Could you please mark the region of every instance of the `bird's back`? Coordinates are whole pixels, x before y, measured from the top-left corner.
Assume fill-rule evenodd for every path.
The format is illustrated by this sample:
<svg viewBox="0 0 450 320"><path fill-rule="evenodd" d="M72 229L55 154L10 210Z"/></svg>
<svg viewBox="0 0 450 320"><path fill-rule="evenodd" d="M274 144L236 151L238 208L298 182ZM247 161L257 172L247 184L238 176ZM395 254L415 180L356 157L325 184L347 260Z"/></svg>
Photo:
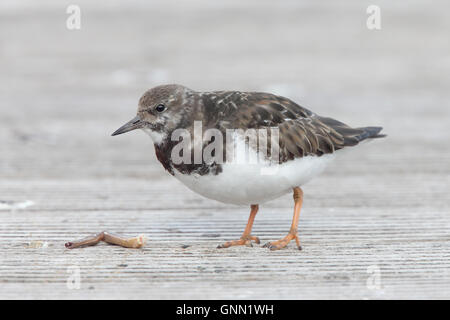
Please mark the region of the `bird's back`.
<svg viewBox="0 0 450 320"><path fill-rule="evenodd" d="M256 92L222 91L201 94L204 108L206 126L217 128L223 131L227 129L254 129L275 128L279 129L279 141L280 161L284 162L306 156L319 156L332 153L345 147L354 146L365 139L382 137L385 135L380 135L381 127L371 127L353 128L337 120L327 117L322 117L287 98L268 93Z"/></svg>

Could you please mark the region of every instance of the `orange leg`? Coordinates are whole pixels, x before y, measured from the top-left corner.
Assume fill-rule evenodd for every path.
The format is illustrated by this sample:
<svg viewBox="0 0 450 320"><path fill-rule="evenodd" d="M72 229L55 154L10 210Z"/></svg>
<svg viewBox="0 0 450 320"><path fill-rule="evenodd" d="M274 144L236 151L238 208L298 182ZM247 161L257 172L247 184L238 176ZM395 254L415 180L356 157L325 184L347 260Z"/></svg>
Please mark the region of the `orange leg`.
<svg viewBox="0 0 450 320"><path fill-rule="evenodd" d="M303 200L303 192L301 188L297 187L293 188L294 204L295 202L294 209L294 213L291 228L287 236L277 241L267 243L263 246L273 250L278 250L282 248L286 247L291 240L295 239L298 249L301 250L300 242L298 235L298 223Z"/></svg>
<svg viewBox="0 0 450 320"><path fill-rule="evenodd" d="M252 226L256 215L258 211L258 205L251 205L251 210L247 225L240 239L238 240L225 242L224 244L218 246L217 248L227 248L233 246L239 245L243 245L252 246L251 240L252 242L252 240L259 244L260 242L259 238L251 235Z"/></svg>
<svg viewBox="0 0 450 320"><path fill-rule="evenodd" d="M136 237L130 238L124 238L120 236L104 231L93 236L87 237L83 239L71 242L67 242L64 246L68 249L73 249L78 247L95 245L101 241L111 244L117 245L128 248L141 248L145 243L145 237L142 235Z"/></svg>

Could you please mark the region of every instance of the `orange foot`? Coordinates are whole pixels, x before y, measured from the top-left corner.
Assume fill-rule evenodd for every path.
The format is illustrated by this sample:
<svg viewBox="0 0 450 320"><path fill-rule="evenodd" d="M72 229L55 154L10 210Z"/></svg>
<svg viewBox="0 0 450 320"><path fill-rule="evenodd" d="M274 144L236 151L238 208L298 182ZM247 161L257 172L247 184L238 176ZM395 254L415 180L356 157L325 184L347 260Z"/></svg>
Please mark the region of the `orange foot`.
<svg viewBox="0 0 450 320"><path fill-rule="evenodd" d="M233 246L241 245L245 245L251 247L253 246L251 240L255 241L255 243L259 244L260 242L259 238L255 236L244 236L237 240L225 242L224 244L218 246L217 248L227 248Z"/></svg>
<svg viewBox="0 0 450 320"><path fill-rule="evenodd" d="M277 241L271 242L266 243L263 247L266 247L270 249L271 250L278 250L283 248L287 246L289 242L293 239L295 239L297 246L299 250L302 250L302 246L301 248L300 243L297 233L293 233L289 232L288 235L281 239Z"/></svg>

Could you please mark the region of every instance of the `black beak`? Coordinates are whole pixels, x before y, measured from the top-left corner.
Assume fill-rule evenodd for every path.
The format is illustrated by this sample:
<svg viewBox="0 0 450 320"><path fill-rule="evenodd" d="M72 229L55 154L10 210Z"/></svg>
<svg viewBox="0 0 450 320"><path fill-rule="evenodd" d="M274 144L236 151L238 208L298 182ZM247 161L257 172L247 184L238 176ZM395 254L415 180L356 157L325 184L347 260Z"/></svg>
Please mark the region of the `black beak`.
<svg viewBox="0 0 450 320"><path fill-rule="evenodd" d="M141 128L143 124L139 116L137 116L118 129L113 133L112 132L112 136L115 136L121 134L137 129Z"/></svg>

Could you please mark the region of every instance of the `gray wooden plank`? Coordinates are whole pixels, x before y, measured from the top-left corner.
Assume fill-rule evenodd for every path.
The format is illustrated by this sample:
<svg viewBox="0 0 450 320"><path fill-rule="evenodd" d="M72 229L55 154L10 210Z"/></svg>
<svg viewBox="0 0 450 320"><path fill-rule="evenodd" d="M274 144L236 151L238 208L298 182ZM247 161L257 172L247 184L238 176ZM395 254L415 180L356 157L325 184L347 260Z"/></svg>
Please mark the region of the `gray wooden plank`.
<svg viewBox="0 0 450 320"><path fill-rule="evenodd" d="M365 28L366 8L356 0L344 4L289 2L283 5L268 1L198 1L173 7L165 1L135 2L113 6L103 1L78 1L86 18L79 33L64 28L65 6L48 0L37 3L9 1L0 3L0 226L0 299L100 298L209 299L275 299L330 298L335 299L450 298L450 218L449 214L450 148L448 144L450 109L448 42L440 35L450 27L447 1L441 0L431 7L418 0L402 4L384 0L378 2L383 12L383 29L372 33ZM300 220L300 235L304 251L297 251L292 243L286 250L271 252L259 246L216 250L217 244L239 237L247 221L248 209L219 203L198 196L167 175L156 160L150 140L140 133L111 138L110 133L133 116L139 95L149 87L164 82L178 82L199 90L231 89L269 91L285 95L320 114L330 116L356 126L383 125L389 137L345 152L326 172L305 187L305 203ZM282 237L288 230L292 213L291 194L261 206L253 229L263 242ZM104 244L71 251L64 249L64 242L105 229L131 236L143 234L149 239L144 249L130 250ZM76 270L80 271L80 289L71 289L67 282ZM370 282L379 272L379 287Z"/></svg>

